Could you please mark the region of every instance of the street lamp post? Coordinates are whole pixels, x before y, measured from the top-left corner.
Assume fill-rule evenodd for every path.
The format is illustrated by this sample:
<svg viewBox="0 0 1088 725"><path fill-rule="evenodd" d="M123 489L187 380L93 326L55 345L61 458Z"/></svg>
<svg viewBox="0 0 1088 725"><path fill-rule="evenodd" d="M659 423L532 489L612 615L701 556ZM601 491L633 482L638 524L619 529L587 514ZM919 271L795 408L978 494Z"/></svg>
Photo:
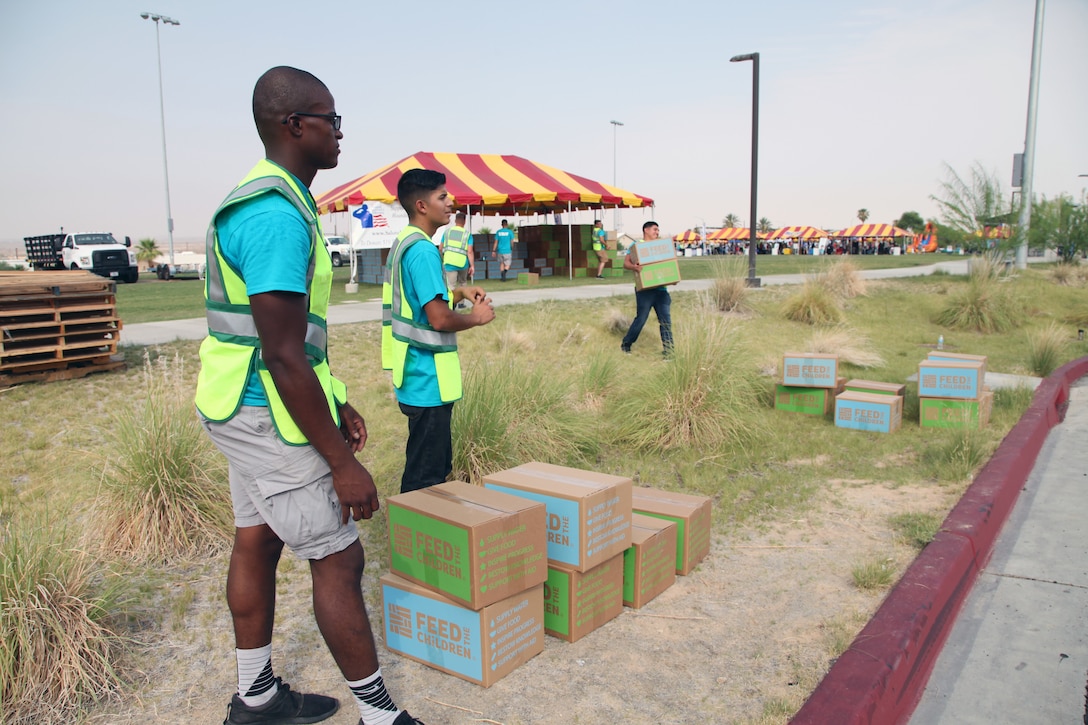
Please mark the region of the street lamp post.
<svg viewBox="0 0 1088 725"><path fill-rule="evenodd" d="M142 12L139 17L151 20L155 23L156 33L156 42L160 99L160 117L161 123L165 192L170 266L174 266L173 222L170 201L169 181L166 139L162 73L161 52L159 37L159 23L176 26L181 25L179 21L163 15L149 12Z"/></svg>
<svg viewBox="0 0 1088 725"><path fill-rule="evenodd" d="M756 226L757 212L758 109L759 84L759 53L755 52L731 57L730 62L753 61L752 128L751 157L750 221L749 255L749 265L747 283L749 287L760 287L760 279L755 276L756 266L757 232Z"/></svg>
<svg viewBox="0 0 1088 725"><path fill-rule="evenodd" d="M616 172L617 164L617 130L619 126L623 126L625 124L616 120L612 120L609 122L613 125L614 135L614 143L613 186L617 186L617 176ZM614 218L613 227L618 229L618 206L614 211Z"/></svg>

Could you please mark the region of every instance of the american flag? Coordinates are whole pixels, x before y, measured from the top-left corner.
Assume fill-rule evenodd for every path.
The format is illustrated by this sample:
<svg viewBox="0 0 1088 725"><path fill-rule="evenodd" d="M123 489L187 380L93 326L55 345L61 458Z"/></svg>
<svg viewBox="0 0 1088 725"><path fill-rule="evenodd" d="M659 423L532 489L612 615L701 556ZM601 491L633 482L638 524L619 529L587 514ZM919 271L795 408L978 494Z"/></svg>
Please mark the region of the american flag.
<svg viewBox="0 0 1088 725"><path fill-rule="evenodd" d="M380 213L373 213L373 227L377 228L380 227L388 227L388 221L384 215Z"/></svg>

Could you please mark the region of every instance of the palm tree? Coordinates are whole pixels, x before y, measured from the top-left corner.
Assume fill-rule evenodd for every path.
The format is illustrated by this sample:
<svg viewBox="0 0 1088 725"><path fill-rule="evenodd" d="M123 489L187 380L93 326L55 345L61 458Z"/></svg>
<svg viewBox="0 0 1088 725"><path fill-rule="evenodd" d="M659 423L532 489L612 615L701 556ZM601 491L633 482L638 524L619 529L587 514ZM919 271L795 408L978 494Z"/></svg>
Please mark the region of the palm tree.
<svg viewBox="0 0 1088 725"><path fill-rule="evenodd" d="M153 269L154 261L162 252L153 238L140 239L136 252L137 261L146 263L149 270Z"/></svg>
<svg viewBox="0 0 1088 725"><path fill-rule="evenodd" d="M772 223L769 219L765 217L761 217L758 222L757 227L757 231L761 233L767 234L774 231L774 227Z"/></svg>
<svg viewBox="0 0 1088 725"><path fill-rule="evenodd" d="M736 214L730 213L723 218L723 227L730 228L734 228L739 226L740 222L739 218Z"/></svg>
<svg viewBox="0 0 1088 725"><path fill-rule="evenodd" d="M857 215L858 219L863 223L865 223L869 217L869 212L866 208L862 208L858 210Z"/></svg>

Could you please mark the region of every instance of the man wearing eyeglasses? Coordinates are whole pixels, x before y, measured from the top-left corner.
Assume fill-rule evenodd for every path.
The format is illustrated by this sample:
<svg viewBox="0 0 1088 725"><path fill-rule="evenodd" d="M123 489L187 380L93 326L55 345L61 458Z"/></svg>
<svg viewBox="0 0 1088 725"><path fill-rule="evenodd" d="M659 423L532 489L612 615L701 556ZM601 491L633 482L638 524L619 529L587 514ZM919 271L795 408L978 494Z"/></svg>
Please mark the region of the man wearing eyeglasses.
<svg viewBox="0 0 1088 725"><path fill-rule="evenodd" d="M257 82L253 96L254 121L267 153L217 209L208 233L208 266L205 289L209 334L202 344L196 403L206 431L227 458L236 529L227 580L227 600L234 624L239 688L231 700L224 725L314 723L330 718L340 707L335 697L297 693L273 674L271 654L277 567L284 544L310 563L313 586L313 607L318 626L358 705L362 725L411 725L419 722L397 707L385 689L360 584L365 562L355 521L370 518L380 505L371 474L354 457L368 439L364 420L346 401L346 387L331 376L327 357L326 318L333 270L309 186L319 170L337 166L341 121L328 88L311 73L281 66L266 72Z"/></svg>

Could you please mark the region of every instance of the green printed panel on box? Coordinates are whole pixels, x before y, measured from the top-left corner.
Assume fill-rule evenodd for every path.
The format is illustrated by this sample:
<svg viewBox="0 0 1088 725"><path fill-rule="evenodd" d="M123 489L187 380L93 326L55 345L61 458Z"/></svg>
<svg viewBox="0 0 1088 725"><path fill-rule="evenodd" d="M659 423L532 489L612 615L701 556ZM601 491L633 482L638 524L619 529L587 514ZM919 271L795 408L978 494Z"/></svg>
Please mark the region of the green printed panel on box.
<svg viewBox="0 0 1088 725"><path fill-rule="evenodd" d="M980 427L980 400L949 399L920 399L920 423L921 427L960 429L961 428L976 429Z"/></svg>
<svg viewBox="0 0 1088 725"><path fill-rule="evenodd" d="M432 517L392 505L388 510L392 535L391 548L391 562L393 570L402 571L459 600L472 601L471 578L468 569L471 559L467 529L440 521Z"/></svg>
<svg viewBox="0 0 1088 725"><path fill-rule="evenodd" d="M584 268L574 268L573 273L573 277L577 278L582 277L587 277L587 270Z"/></svg>
<svg viewBox="0 0 1088 725"><path fill-rule="evenodd" d="M566 636L570 635L571 573L549 567L547 580L544 587L544 626L546 630L550 630Z"/></svg>
<svg viewBox="0 0 1088 725"><path fill-rule="evenodd" d="M687 534L686 527L686 521L683 517L671 516L643 510L638 510L639 514L673 522L677 527L676 571L681 571L683 567L684 553L684 548Z"/></svg>
<svg viewBox="0 0 1088 725"><path fill-rule="evenodd" d="M794 412L812 415L824 415L829 409L829 396L835 391L827 388L816 388L792 386L777 384L775 392L775 409L790 412Z"/></svg>
<svg viewBox="0 0 1088 725"><path fill-rule="evenodd" d="M680 279L679 267L676 259L644 265L636 275L636 288L645 289L679 283Z"/></svg>

